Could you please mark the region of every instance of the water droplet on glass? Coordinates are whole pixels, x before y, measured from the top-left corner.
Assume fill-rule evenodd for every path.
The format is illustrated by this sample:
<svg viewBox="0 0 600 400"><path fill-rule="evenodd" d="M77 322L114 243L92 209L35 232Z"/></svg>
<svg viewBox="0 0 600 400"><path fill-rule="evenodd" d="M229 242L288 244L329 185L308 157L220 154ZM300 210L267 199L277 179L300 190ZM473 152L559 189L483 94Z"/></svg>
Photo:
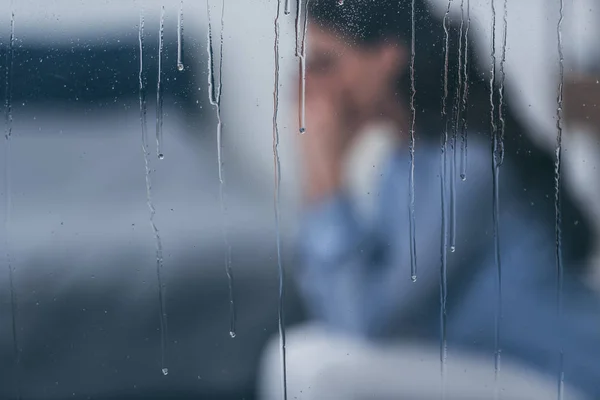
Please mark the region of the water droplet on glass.
<svg viewBox="0 0 600 400"><path fill-rule="evenodd" d="M469 84L468 74L469 68L468 60L469 58L469 34L471 18L470 17L470 0L466 0L466 13L464 7L464 0L461 4L461 20L464 24L465 17L466 15L466 25L464 33L464 47L463 78L463 89L461 110L462 112L461 143L461 159L460 176L463 181L466 181L467 163L467 121Z"/></svg>
<svg viewBox="0 0 600 400"><path fill-rule="evenodd" d="M228 280L229 292L230 314L230 334L235 332L236 318L233 286L234 281L231 258L231 246L229 241L227 207L225 201L225 180L223 170L222 152L223 148L222 139L221 98L223 84L222 80L223 62L224 26L224 22L225 2L223 1L221 6L220 33L219 68L218 82L215 78L214 53L212 35L212 22L210 5L207 0L207 16L208 22L207 39L208 69L209 103L215 107L216 112L217 124L216 132L217 138L217 152L220 206L223 219L223 226L222 230L225 247L225 269Z"/></svg>
<svg viewBox="0 0 600 400"><path fill-rule="evenodd" d="M160 153L159 155L158 153L158 158L161 160L165 159L164 158L164 154Z"/></svg>
<svg viewBox="0 0 600 400"><path fill-rule="evenodd" d="M302 8L302 2L301 0L297 0L297 4L295 20L295 57L299 57L300 55L300 50L301 30Z"/></svg>
<svg viewBox="0 0 600 400"><path fill-rule="evenodd" d="M184 67L182 59L183 37L183 0L180 3L180 8L178 16L177 37L177 67L178 71L183 71Z"/></svg>
<svg viewBox="0 0 600 400"><path fill-rule="evenodd" d="M236 337L236 333L234 331L230 331L229 333L231 338L235 338Z"/></svg>
<svg viewBox="0 0 600 400"><path fill-rule="evenodd" d="M274 50L275 71L273 96L274 100L273 109L273 152L275 185L274 190L274 208L275 214L276 236L277 262L279 283L278 306L278 317L279 343L281 360L282 376L283 399L287 400L287 380L286 357L286 339L285 322L284 299L285 286L284 279L284 269L282 261L281 252L280 217L280 197L281 169L279 150L279 130L278 123L279 101L280 67L280 30L281 0L278 0L277 7L277 11L274 22L275 37Z"/></svg>
<svg viewBox="0 0 600 400"><path fill-rule="evenodd" d="M305 112L306 108L305 106L306 92L306 42L309 18L308 13L310 0L306 0L305 9L306 11L304 17L304 27L302 33L301 44L300 41L300 29L301 7L300 0L298 3L298 7L296 21L296 54L299 58L300 64L300 83L301 81L300 100L299 104L300 108L299 113L300 133L304 133L306 124Z"/></svg>
<svg viewBox="0 0 600 400"><path fill-rule="evenodd" d="M453 254L454 253L456 249L454 245L452 245L450 246L450 250Z"/></svg>
<svg viewBox="0 0 600 400"><path fill-rule="evenodd" d="M415 24L415 0L412 0L411 5L411 50L410 73L411 88L410 107L411 112L410 123L410 131L409 152L410 158L409 181L409 233L410 249L411 271L411 279L415 282L417 271L416 248L415 219L415 192L414 177L415 165L414 161L415 155L415 126L416 112L414 99L416 95L415 74L415 60L416 56L415 47L415 37L416 33Z"/></svg>
<svg viewBox="0 0 600 400"><path fill-rule="evenodd" d="M139 42L139 55L140 59L139 70L139 93L140 117L142 148L144 158L145 170L146 196L146 202L150 215L149 220L155 237L156 255L156 267L160 316L161 350L161 364L163 367L163 374L167 375L168 369L164 367L166 358L167 338L167 324L164 297L164 286L162 282L162 269L163 265L162 244L160 233L154 221L156 211L152 199L152 192L151 171L149 163L149 157L147 131L146 110L146 97L145 76L143 60L144 54L144 12L142 8L140 11L140 20L138 36ZM161 29L162 27L162 17L161 19Z"/></svg>
<svg viewBox="0 0 600 400"><path fill-rule="evenodd" d="M417 276L416 275L412 275L411 277L411 281L414 282L418 281L417 280Z"/></svg>
<svg viewBox="0 0 600 400"><path fill-rule="evenodd" d="M447 165L448 139L448 118L446 109L448 96L448 75L449 53L449 38L448 19L452 0L448 0L448 6L443 21L443 27L445 35L443 86L442 109L442 117L445 121L446 126L442 134L441 149L440 182L441 204L441 218L440 263L440 338L440 355L442 386L445 387L446 379L447 341L446 333L447 315L447 256L448 246L447 199L446 195L447 187Z"/></svg>
<svg viewBox="0 0 600 400"><path fill-rule="evenodd" d="M563 116L563 99L565 78L562 33L562 25L564 17L564 0L560 0L560 7L559 18L557 26L557 33L559 64L559 73L560 79L558 87L557 104L557 120L556 125L557 131L555 153L555 166L554 170L555 174L554 180L555 186L555 249L556 267L558 282L556 292L557 316L559 324L559 329L562 330L563 302L564 269L562 261L562 237L561 188L562 152ZM558 391L558 399L562 400L564 395L564 345L561 340L559 343L559 368Z"/></svg>
<svg viewBox="0 0 600 400"><path fill-rule="evenodd" d="M5 84L6 88L5 109L6 131L5 135L6 139L10 138L12 131L12 122L13 118L12 113L12 81L14 58L15 30L15 15L12 11L10 26L10 37L8 43L7 61L6 74L5 78L6 80Z"/></svg>
<svg viewBox="0 0 600 400"><path fill-rule="evenodd" d="M166 376L167 376L169 372L168 368L163 368L162 371L163 375Z"/></svg>
<svg viewBox="0 0 600 400"><path fill-rule="evenodd" d="M163 90L161 81L162 77L162 61L164 42L164 30L165 8L164 5L161 9L159 29L158 61L157 95L156 118L156 135L157 155L161 154L163 131L163 101L162 90Z"/></svg>
<svg viewBox="0 0 600 400"><path fill-rule="evenodd" d="M338 0L337 2L338 6L342 6L344 4L344 0Z"/></svg>

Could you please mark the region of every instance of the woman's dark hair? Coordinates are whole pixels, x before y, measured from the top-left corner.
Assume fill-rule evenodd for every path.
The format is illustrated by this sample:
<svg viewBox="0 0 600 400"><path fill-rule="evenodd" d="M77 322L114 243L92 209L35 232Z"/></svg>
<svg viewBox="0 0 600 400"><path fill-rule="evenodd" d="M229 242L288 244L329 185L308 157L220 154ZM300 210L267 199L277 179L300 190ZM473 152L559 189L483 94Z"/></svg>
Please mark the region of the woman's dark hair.
<svg viewBox="0 0 600 400"><path fill-rule="evenodd" d="M448 18L445 22L431 13L425 0L309 0L307 10L310 22L339 35L352 44L368 46L373 46L385 41L406 46L410 53L413 34L412 5L414 1L414 31L415 45L414 74L416 90L414 101L416 124L415 140L438 140L444 132L455 138L467 131L488 135L491 139L500 135L499 95L498 84L494 89L495 112L491 114L490 95L490 71L483 73L477 69L475 52L466 33L468 20L465 15L461 24L455 23ZM523 195L523 200L535 205L531 210L540 214L552 230L555 222L555 163L552 155L536 146L531 139L531 133L526 131L512 111L508 96L504 95L504 100L502 105L505 136L502 141L504 159L518 168L521 190L511 191L511 195ZM577 266L582 266L591 249L593 235L587 220L569 192L562 190L561 195L563 254L569 265L565 272L574 271ZM399 77L397 97L408 105L411 97L411 75L407 68ZM496 132L492 132L492 124L498 125Z"/></svg>

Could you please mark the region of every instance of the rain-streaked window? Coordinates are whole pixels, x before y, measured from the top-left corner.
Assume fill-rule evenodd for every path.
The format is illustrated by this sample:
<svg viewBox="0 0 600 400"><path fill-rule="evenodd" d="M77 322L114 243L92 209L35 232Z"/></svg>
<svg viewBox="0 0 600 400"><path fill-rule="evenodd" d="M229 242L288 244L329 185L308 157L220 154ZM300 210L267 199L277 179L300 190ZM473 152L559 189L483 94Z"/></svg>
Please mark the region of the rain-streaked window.
<svg viewBox="0 0 600 400"><path fill-rule="evenodd" d="M600 258L598 235L600 227L600 113L599 6L592 0L47 0L1 0L0 5L0 89L3 123L0 154L0 399L441 399L595 399L600 397Z"/></svg>

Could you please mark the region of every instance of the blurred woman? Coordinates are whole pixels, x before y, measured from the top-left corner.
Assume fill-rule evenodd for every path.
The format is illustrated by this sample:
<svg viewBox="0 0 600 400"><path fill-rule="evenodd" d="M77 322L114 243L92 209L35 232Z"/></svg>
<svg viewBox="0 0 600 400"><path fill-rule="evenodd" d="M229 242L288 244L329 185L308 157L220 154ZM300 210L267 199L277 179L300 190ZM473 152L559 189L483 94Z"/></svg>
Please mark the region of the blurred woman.
<svg viewBox="0 0 600 400"><path fill-rule="evenodd" d="M394 340L442 343L442 359L446 357L445 347L487 356L490 364L514 361L554 379L560 375L566 384L591 397L600 399L600 302L598 297L581 282L593 236L583 215L566 190L561 191L563 277L559 278L556 260L555 175L554 157L536 146L512 112L506 97L501 107L496 84L493 96L495 108L490 110L490 76L477 70L473 48L458 27L447 24L449 42L446 48L444 22L431 14L423 0L416 0L414 79L416 94L411 100L411 0L314 0L309 3L309 36L306 105L306 134L300 137L303 160L305 206L300 246L299 284L310 313L331 333L367 344ZM382 120L395 123L398 146L390 159L379 190L376 216L368 221L359 215L342 179L344 161L353 143L366 125ZM409 188L411 109L415 112L414 196L416 280L411 279L410 192ZM494 157L499 166L498 253L496 249L494 217ZM562 313L557 319L557 287L562 281ZM463 132L468 137L466 158L462 156ZM310 368L317 369L324 360L316 358ZM288 373L293 381L293 360ZM448 70L444 74L447 48ZM288 352L295 352L292 341Z"/></svg>

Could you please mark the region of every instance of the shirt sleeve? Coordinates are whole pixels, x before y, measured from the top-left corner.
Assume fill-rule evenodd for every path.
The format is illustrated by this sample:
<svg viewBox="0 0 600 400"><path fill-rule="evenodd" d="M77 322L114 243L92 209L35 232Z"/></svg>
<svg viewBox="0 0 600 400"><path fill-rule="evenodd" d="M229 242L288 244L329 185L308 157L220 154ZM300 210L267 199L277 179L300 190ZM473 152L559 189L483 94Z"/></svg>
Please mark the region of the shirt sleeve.
<svg viewBox="0 0 600 400"><path fill-rule="evenodd" d="M550 225L533 223L524 217L524 211L503 214L502 220L504 228L501 232L502 257L501 261L502 277L501 315L499 329L499 346L504 357L526 363L540 371L553 375L562 369L566 383L582 389L597 399L600 393L597 383L600 374L600 366L597 361L600 356L600 318L600 297L582 283L582 277L573 272L572 265L565 262L562 289L559 293L553 232ZM491 355L495 350L495 317L498 310L497 267L492 254L482 261L482 266L469 286L469 291L456 308L461 311L455 314L448 329L448 340L451 345L476 346ZM557 301L560 293L561 299L560 315Z"/></svg>
<svg viewBox="0 0 600 400"><path fill-rule="evenodd" d="M368 295L368 286L364 283L370 279L373 270L378 269L386 259L386 249L382 244L381 235L365 221L360 219L349 194L341 192L305 212L299 242L300 269L298 273L299 286L311 313L318 319L326 321L329 325L349 333L367 337L379 323L372 320L374 315L364 300Z"/></svg>
<svg viewBox="0 0 600 400"><path fill-rule="evenodd" d="M416 283L411 280L411 266L409 222L408 158L399 153L389 159L384 169L377 201L378 207L372 221L364 218L357 212L349 194L342 192L304 211L300 233L297 278L301 292L312 316L325 322L328 326L356 336L377 338L395 335L407 329L415 329L414 324L405 324L410 319L436 318L427 307L439 301L441 250L441 204L440 154L438 148L428 149L424 147L419 154L415 175L416 197L416 232L415 241L418 271ZM456 188L456 204L457 216L468 216L456 226L456 250L448 259L447 270L450 278L461 269L473 267L472 255L493 244L488 225L476 222L491 220L491 203L485 195L491 192L487 166L491 165L487 146L476 147L472 144L469 161L472 172L466 182L460 181ZM448 156L446 169L451 170L451 160ZM446 192L451 193L448 178Z"/></svg>

